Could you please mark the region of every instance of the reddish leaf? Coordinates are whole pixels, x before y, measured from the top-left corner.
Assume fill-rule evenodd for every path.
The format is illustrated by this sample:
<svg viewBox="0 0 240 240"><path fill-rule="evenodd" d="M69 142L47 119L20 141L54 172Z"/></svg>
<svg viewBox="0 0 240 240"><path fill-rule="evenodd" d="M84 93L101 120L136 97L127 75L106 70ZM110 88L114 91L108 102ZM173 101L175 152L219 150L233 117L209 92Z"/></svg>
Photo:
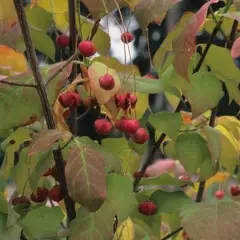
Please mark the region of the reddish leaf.
<svg viewBox="0 0 240 240"><path fill-rule="evenodd" d="M210 0L202 6L202 8L194 15L192 17L187 25L184 29L180 36L173 42L173 51L175 52L176 56L173 64L176 70L179 74L180 75L188 81L189 81L188 72L188 65L190 60L192 56L195 51L196 43L196 35L200 27L204 22L206 18L208 9L210 5L210 4L218 2L218 0Z"/></svg>
<svg viewBox="0 0 240 240"><path fill-rule="evenodd" d="M29 152L28 153L29 155L33 155L39 152L47 149L56 141L63 137L71 137L71 133L69 132L62 131L56 130L48 130L42 132L35 138L33 142L29 148Z"/></svg>
<svg viewBox="0 0 240 240"><path fill-rule="evenodd" d="M98 210L101 206L106 198L106 175L104 169L104 161L103 156L98 153L88 146L78 143L71 149L67 162L67 164L65 169L66 181L69 192L69 194L73 200L77 202L84 207L88 208L88 210L94 212Z"/></svg>
<svg viewBox="0 0 240 240"><path fill-rule="evenodd" d="M233 59L234 57L234 59L239 57L240 55L240 37L236 39L233 45L231 51L231 55Z"/></svg>

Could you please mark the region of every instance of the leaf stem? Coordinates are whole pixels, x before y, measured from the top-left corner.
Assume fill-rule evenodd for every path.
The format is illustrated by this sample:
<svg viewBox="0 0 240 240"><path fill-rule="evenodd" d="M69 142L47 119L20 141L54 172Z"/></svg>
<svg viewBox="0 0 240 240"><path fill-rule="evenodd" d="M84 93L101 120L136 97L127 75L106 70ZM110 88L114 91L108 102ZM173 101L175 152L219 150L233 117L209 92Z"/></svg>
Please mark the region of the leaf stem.
<svg viewBox="0 0 240 240"><path fill-rule="evenodd" d="M236 20L234 20L231 31L229 38L229 40L227 42L227 48L230 49L231 49L235 39L235 35L237 30L238 25L238 21Z"/></svg>
<svg viewBox="0 0 240 240"><path fill-rule="evenodd" d="M181 227L177 229L167 235L160 240L166 240L170 238L181 231L182 229L183 231L183 227Z"/></svg>
<svg viewBox="0 0 240 240"><path fill-rule="evenodd" d="M54 129L56 128L53 115L47 94L43 79L40 72L37 59L36 54L30 34L29 27L24 9L24 6L22 0L13 0L17 14L21 29L24 40L26 46L26 50L29 62L32 69L33 74L37 87L38 94L40 98L45 116L48 129ZM74 204L72 200L68 194L68 191L65 178L65 174L63 157L61 151L57 150L54 150L53 153L54 158L56 167L60 177L59 181L63 192L68 218L69 221L73 220L76 216Z"/></svg>

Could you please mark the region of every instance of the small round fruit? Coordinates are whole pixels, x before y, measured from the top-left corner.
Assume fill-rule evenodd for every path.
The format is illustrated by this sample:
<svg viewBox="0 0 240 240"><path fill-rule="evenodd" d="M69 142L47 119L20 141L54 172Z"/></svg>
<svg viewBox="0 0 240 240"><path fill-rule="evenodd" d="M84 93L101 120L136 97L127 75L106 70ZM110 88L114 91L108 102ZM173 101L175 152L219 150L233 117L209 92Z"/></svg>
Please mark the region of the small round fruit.
<svg viewBox="0 0 240 240"><path fill-rule="evenodd" d="M129 108L130 104L130 95L128 92L127 94L123 94L115 97L115 102L117 107L123 109L123 110L127 110Z"/></svg>
<svg viewBox="0 0 240 240"><path fill-rule="evenodd" d="M94 44L90 41L86 40L81 42L80 42L78 46L79 52L85 57L89 57L93 56L96 52L96 48Z"/></svg>
<svg viewBox="0 0 240 240"><path fill-rule="evenodd" d="M94 126L96 130L96 132L100 134L101 135L108 135L111 131L112 129L112 125L108 120L104 119L99 119L94 122Z"/></svg>
<svg viewBox="0 0 240 240"><path fill-rule="evenodd" d="M140 204L139 203L138 210L138 211L144 215L151 216L149 215L153 215L155 214L157 210L157 206L151 201L146 201L144 202Z"/></svg>
<svg viewBox="0 0 240 240"><path fill-rule="evenodd" d="M56 202L60 202L63 198L63 196L60 185L57 185L55 186L50 190L48 195L50 199Z"/></svg>
<svg viewBox="0 0 240 240"><path fill-rule="evenodd" d="M136 134L132 135L132 140L137 143L139 144L143 144L148 141L149 137L148 133L147 132L144 128L140 128L134 133Z"/></svg>
<svg viewBox="0 0 240 240"><path fill-rule="evenodd" d="M134 39L133 33L132 35L130 32L125 32L121 35L121 39L123 43L129 43L133 41Z"/></svg>
<svg viewBox="0 0 240 240"><path fill-rule="evenodd" d="M134 119L128 119L124 120L122 124L123 124L122 127L123 131L129 134L133 134L137 132L136 131L139 129L140 125L138 121Z"/></svg>
<svg viewBox="0 0 240 240"><path fill-rule="evenodd" d="M64 35L59 35L56 39L56 43L60 48L64 48L68 46L70 42L70 40L68 36L63 34Z"/></svg>
<svg viewBox="0 0 240 240"><path fill-rule="evenodd" d="M136 173L135 171L133 175L135 179L137 179L140 174L140 171L136 171ZM143 176L143 178L148 178L149 177L147 173L144 173Z"/></svg>
<svg viewBox="0 0 240 240"><path fill-rule="evenodd" d="M48 196L48 191L49 193L48 189L47 189L43 187L38 187L37 190L37 195L36 195L33 193L31 194L30 199L34 202L41 203L39 202L44 202Z"/></svg>
<svg viewBox="0 0 240 240"><path fill-rule="evenodd" d="M135 108L137 101L137 97L134 95L130 95L130 102L131 108Z"/></svg>
<svg viewBox="0 0 240 240"><path fill-rule="evenodd" d="M71 115L71 111L72 110L68 109L64 111L63 114L63 118L66 119L70 117Z"/></svg>
<svg viewBox="0 0 240 240"><path fill-rule="evenodd" d="M12 203L14 206L22 204L30 206L30 202L29 199L25 196L21 196L14 198L12 201Z"/></svg>
<svg viewBox="0 0 240 240"><path fill-rule="evenodd" d="M99 81L100 87L104 89L105 90L112 90L115 86L115 81L113 76L109 74L106 74L102 76L99 79Z"/></svg>
<svg viewBox="0 0 240 240"><path fill-rule="evenodd" d="M220 190L219 190L215 192L215 196L217 199L221 199L224 198L224 194L225 196L224 191Z"/></svg>
<svg viewBox="0 0 240 240"><path fill-rule="evenodd" d="M76 107L81 103L81 98L79 94L74 92L67 92L60 95L58 99L61 105L66 108L67 107L75 108Z"/></svg>
<svg viewBox="0 0 240 240"><path fill-rule="evenodd" d="M240 193L240 188L236 185L231 186L231 190L230 188L231 194L233 196L238 196Z"/></svg>

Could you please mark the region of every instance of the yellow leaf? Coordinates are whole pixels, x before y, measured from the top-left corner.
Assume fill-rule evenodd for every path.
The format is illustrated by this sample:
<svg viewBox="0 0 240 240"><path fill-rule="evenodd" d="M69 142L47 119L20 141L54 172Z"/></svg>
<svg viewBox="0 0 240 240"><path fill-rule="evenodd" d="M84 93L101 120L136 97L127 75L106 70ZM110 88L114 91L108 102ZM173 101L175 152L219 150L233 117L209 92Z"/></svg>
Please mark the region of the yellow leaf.
<svg viewBox="0 0 240 240"><path fill-rule="evenodd" d="M1 20L5 19L9 19L16 20L17 18L17 17L14 5L13 0L1 0L0 9L0 23L1 21Z"/></svg>
<svg viewBox="0 0 240 240"><path fill-rule="evenodd" d="M14 51L14 50L6 46L2 45L0 45L0 74L11 76L17 74L15 73L19 73L26 72L28 69L27 62L25 57L22 53Z"/></svg>

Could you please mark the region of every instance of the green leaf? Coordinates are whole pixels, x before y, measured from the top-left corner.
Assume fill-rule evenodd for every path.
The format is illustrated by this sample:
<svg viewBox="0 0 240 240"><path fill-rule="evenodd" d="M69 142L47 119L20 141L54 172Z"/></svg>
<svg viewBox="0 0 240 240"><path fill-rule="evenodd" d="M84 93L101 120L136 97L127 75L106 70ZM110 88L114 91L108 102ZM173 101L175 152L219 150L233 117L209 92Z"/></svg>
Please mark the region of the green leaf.
<svg viewBox="0 0 240 240"><path fill-rule="evenodd" d="M229 104L230 102L231 104L232 100L236 100L235 101L239 106L240 104L240 91L238 87L239 83L237 81L229 79L227 81L225 78L225 82L226 86L229 96Z"/></svg>
<svg viewBox="0 0 240 240"><path fill-rule="evenodd" d="M60 224L64 216L60 208L58 207L51 207L51 208L44 206L35 209L29 212L24 219L20 221L20 226L22 227L24 232L32 239L47 238L51 238L57 236L57 233L60 226Z"/></svg>
<svg viewBox="0 0 240 240"><path fill-rule="evenodd" d="M221 82L219 81L214 73L210 72L198 72L190 76L190 84L185 85L183 89L183 93L186 97L190 104L192 109L192 118L194 119L208 110L213 108L217 105L220 100L224 95Z"/></svg>
<svg viewBox="0 0 240 240"><path fill-rule="evenodd" d="M237 164L239 160L239 153L240 155L239 148L239 143L234 137L232 133L230 132L224 127L220 125L218 125L217 124L216 129L220 131L221 135L221 140L222 148L220 160L219 160L221 164L225 167L230 174L233 174Z"/></svg>
<svg viewBox="0 0 240 240"><path fill-rule="evenodd" d="M173 159L177 159L178 157L176 152L175 143L171 140L169 141L167 141L167 143L165 147L164 148L164 152L167 157L168 158Z"/></svg>
<svg viewBox="0 0 240 240"><path fill-rule="evenodd" d="M1 240L19 240L20 238L21 232L22 230L18 224L16 224L10 227L5 229L1 234Z"/></svg>
<svg viewBox="0 0 240 240"><path fill-rule="evenodd" d="M215 240L229 240L238 239L240 234L239 224L240 210L240 203L239 203L228 198L221 199L223 200L214 199L208 202L197 203L185 206L181 211L181 221L184 228L188 234L190 238L194 239Z"/></svg>
<svg viewBox="0 0 240 240"><path fill-rule="evenodd" d="M30 32L35 49L36 49L40 52L44 54L54 62L55 62L55 45L53 41L44 31L33 28L30 28Z"/></svg>
<svg viewBox="0 0 240 240"><path fill-rule="evenodd" d="M0 214L0 235L1 233L1 236L4 231L7 220L7 216L8 218L7 214L1 213Z"/></svg>
<svg viewBox="0 0 240 240"><path fill-rule="evenodd" d="M126 173L130 173L132 174L139 169L140 165L140 156L134 151L129 147L128 142L125 138L107 138L102 140L102 145L105 150L115 154L120 158L122 167L121 172Z"/></svg>
<svg viewBox="0 0 240 240"><path fill-rule="evenodd" d="M182 123L182 119L180 113L161 112L159 113L151 114L149 117L149 121L153 126L156 129L164 133L168 136L175 141L179 132L180 127Z"/></svg>
<svg viewBox="0 0 240 240"><path fill-rule="evenodd" d="M37 6L35 6L32 8L31 9L29 4L25 7L25 11L29 25L45 32L49 29L49 28L53 22L52 19L52 15L51 13L46 11L42 8ZM44 42L43 46L45 44Z"/></svg>
<svg viewBox="0 0 240 240"><path fill-rule="evenodd" d="M4 174L2 170L0 170L0 192L4 192L6 186L6 182L4 178Z"/></svg>
<svg viewBox="0 0 240 240"><path fill-rule="evenodd" d="M108 172L106 173L113 172L117 173L121 172L121 165L119 157L118 157L110 152L105 150L102 146L92 140L88 137L78 137L77 140L83 144L91 146L91 147L99 152L104 158L105 171Z"/></svg>
<svg viewBox="0 0 240 240"><path fill-rule="evenodd" d="M205 63L210 67L212 71L220 75L221 79L222 80L226 79L230 79L235 81L240 82L240 71L235 64L228 49L216 46L217 45L212 45L209 50L207 55L205 59ZM207 46L203 44L199 45L201 46L203 50ZM224 59L224 61L221 60Z"/></svg>
<svg viewBox="0 0 240 240"><path fill-rule="evenodd" d="M142 178L140 182L140 185L147 186L154 186L167 185L176 186L180 186L188 184L189 185L193 185L192 182L188 181L186 181L180 180L168 174L163 174L157 177L147 178Z"/></svg>
<svg viewBox="0 0 240 240"><path fill-rule="evenodd" d="M31 116L35 115L38 119L43 116L43 111L40 99L35 88L16 86L12 86L5 84L0 84L0 117L1 121L0 125L0 129L6 129L15 127L25 123L29 120ZM66 81L70 73L71 69L71 64L66 68L47 85L47 96L48 94L50 104L53 104L56 99L57 95ZM28 72L12 77L6 78L5 81L7 81L25 84L35 84L34 79L32 73ZM47 66L41 68L41 73L45 81L50 75L51 75L61 67L64 62L61 62L56 64ZM21 109L21 111L16 111L16 109Z"/></svg>
<svg viewBox="0 0 240 240"><path fill-rule="evenodd" d="M118 223L120 224L127 219L136 208L137 206L137 202L135 193L133 191L133 182L129 179L123 176L121 176L113 173L108 175L107 180L107 198L106 202L108 202L111 207L109 208L117 215L118 219Z"/></svg>
<svg viewBox="0 0 240 240"><path fill-rule="evenodd" d="M176 143L176 150L179 160L188 174L190 175L194 174L199 167L200 167L204 160L206 155L207 150L208 151L207 147L207 143L205 139L203 139L201 135L197 133L193 132L189 133L183 133L178 136Z"/></svg>
<svg viewBox="0 0 240 240"><path fill-rule="evenodd" d="M99 239L110 240L112 239L113 229L114 213L108 208L108 204L104 203L104 205L96 212L89 212L84 208L81 207L77 212L77 216L72 227L71 235L69 240L94 240Z"/></svg>
<svg viewBox="0 0 240 240"><path fill-rule="evenodd" d="M162 216L163 220L163 222L167 223L170 229L170 232L172 232L179 228L180 227L181 227L180 217L179 212L175 212L177 213L169 214L165 214ZM172 240L175 240L178 236L179 233L176 234L172 236Z"/></svg>
<svg viewBox="0 0 240 240"><path fill-rule="evenodd" d="M154 202L156 204L157 208L157 213L160 214L164 213L166 214L170 214L178 212L185 204L190 204L195 202L183 192L182 191L170 192L165 192L161 190L157 190L151 195L150 200Z"/></svg>
<svg viewBox="0 0 240 240"><path fill-rule="evenodd" d="M100 208L106 198L106 174L104 170L104 158L101 154L90 147L90 146L82 144L75 139L75 143L72 147L69 154L67 164L65 170L66 181L69 193L72 199L84 207L88 208L89 211L95 211Z"/></svg>
<svg viewBox="0 0 240 240"><path fill-rule="evenodd" d="M221 155L221 151L222 147L221 142L221 136L219 131L212 127L208 126L204 126L202 132L207 136L208 144L208 148L210 152L211 156L211 158L213 162L218 161Z"/></svg>
<svg viewBox="0 0 240 240"><path fill-rule="evenodd" d="M7 214L8 212L8 203L4 195L4 193L0 193L0 213L4 213Z"/></svg>

